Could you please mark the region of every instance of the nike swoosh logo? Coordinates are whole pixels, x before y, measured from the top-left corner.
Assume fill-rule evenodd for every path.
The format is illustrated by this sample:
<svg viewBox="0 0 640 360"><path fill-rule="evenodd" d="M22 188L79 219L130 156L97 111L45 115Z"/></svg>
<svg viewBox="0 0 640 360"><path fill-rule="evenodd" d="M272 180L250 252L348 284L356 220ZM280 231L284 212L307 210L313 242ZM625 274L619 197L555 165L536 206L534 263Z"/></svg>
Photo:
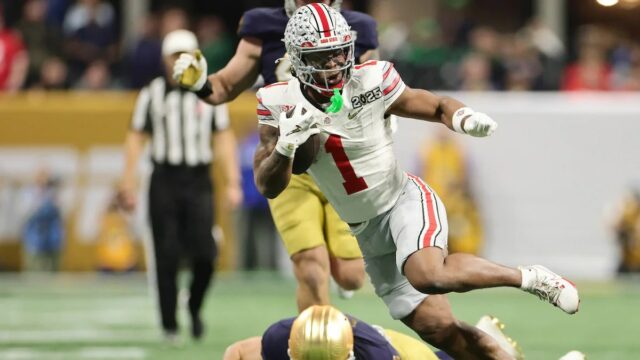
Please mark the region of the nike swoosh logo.
<svg viewBox="0 0 640 360"><path fill-rule="evenodd" d="M363 109L362 107L357 110L348 114L348 119L350 120L356 117Z"/></svg>

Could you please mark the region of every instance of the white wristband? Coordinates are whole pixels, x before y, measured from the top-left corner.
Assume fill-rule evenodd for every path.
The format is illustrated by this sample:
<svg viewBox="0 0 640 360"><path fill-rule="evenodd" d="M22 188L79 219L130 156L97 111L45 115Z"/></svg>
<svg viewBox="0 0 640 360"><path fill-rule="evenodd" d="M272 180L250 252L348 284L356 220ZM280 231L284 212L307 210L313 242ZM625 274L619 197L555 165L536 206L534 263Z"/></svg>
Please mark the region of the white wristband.
<svg viewBox="0 0 640 360"><path fill-rule="evenodd" d="M278 141L275 146L275 150L281 154L289 158L293 158L294 157L297 146L291 143L286 143Z"/></svg>
<svg viewBox="0 0 640 360"><path fill-rule="evenodd" d="M452 121L453 129L457 132L461 133L466 134L466 133L462 127L462 121L466 118L474 114L475 112L474 110L468 107L464 107L459 109L454 113Z"/></svg>

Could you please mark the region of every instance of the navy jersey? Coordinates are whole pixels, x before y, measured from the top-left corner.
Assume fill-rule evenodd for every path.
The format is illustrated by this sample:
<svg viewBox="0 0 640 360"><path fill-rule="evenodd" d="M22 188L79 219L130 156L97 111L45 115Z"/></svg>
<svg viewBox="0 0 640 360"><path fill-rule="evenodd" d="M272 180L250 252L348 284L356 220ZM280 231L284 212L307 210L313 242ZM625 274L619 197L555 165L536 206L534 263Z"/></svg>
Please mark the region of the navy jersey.
<svg viewBox="0 0 640 360"><path fill-rule="evenodd" d="M243 38L248 37L259 38L262 42L262 50L260 64L260 72L264 79L266 85L280 81L284 81L289 79L279 79L276 75L276 61L284 56L286 51L283 39L286 26L289 19L284 8L254 8L244 13L239 25L238 35ZM376 49L378 45L376 23L372 17L363 13L342 9L341 13L356 34L355 53L356 61L364 53L369 50Z"/></svg>
<svg viewBox="0 0 640 360"><path fill-rule="evenodd" d="M353 323L354 345L354 354L356 359L379 360L391 360L398 354L388 341L376 330L366 323L350 317ZM270 326L265 332L262 337L262 356L264 360L289 360L287 353L289 335L295 318L288 318L280 321Z"/></svg>

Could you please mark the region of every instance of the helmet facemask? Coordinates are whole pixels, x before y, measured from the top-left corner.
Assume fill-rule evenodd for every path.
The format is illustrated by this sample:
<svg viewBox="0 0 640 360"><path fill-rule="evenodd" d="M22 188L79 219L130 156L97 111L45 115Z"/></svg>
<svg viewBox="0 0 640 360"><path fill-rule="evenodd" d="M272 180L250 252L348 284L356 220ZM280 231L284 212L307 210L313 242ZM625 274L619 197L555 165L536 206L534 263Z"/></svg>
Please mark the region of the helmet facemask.
<svg viewBox="0 0 640 360"><path fill-rule="evenodd" d="M355 63L354 48L355 37L345 20L338 12L324 4L313 3L300 8L296 11L287 24L284 41L292 66L294 75L298 78L300 82L322 93L330 93L335 89L341 89L351 80L351 71ZM335 78L338 73L342 74L340 79Z"/></svg>
<svg viewBox="0 0 640 360"><path fill-rule="evenodd" d="M322 93L331 93L334 88L341 89L346 85L351 78L351 73L354 63L354 46L352 40L344 45L326 48L312 49L298 49L299 56L291 56L294 75L298 78L300 82ZM328 66L330 62L333 66Z"/></svg>

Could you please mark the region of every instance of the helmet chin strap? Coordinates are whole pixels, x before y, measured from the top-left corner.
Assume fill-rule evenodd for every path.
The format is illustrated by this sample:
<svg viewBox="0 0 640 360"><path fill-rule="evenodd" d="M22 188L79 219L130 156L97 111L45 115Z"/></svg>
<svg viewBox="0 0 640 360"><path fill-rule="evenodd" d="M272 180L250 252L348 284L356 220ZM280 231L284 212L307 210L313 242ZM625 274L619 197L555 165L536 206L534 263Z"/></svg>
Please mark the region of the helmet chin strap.
<svg viewBox="0 0 640 360"><path fill-rule="evenodd" d="M309 75L308 78L302 81L314 89L321 94L330 96L336 88L340 90L347 84L348 72L343 68L340 69L342 76L340 81L334 84L330 84L329 80L325 76L318 79L312 75Z"/></svg>
<svg viewBox="0 0 640 360"><path fill-rule="evenodd" d="M345 84L344 80L341 80L340 83L333 85L328 88L319 88L316 86L310 86L305 84L305 87L309 87L325 97L329 97L330 104L325 110L326 114L336 113L340 111L344 105L344 101L340 91L342 90Z"/></svg>
<svg viewBox="0 0 640 360"><path fill-rule="evenodd" d="M341 80L340 82L334 85L330 85L326 87L315 87L314 89L323 95L329 96L333 95L335 90L342 90L342 87L343 89L345 84L344 80Z"/></svg>

